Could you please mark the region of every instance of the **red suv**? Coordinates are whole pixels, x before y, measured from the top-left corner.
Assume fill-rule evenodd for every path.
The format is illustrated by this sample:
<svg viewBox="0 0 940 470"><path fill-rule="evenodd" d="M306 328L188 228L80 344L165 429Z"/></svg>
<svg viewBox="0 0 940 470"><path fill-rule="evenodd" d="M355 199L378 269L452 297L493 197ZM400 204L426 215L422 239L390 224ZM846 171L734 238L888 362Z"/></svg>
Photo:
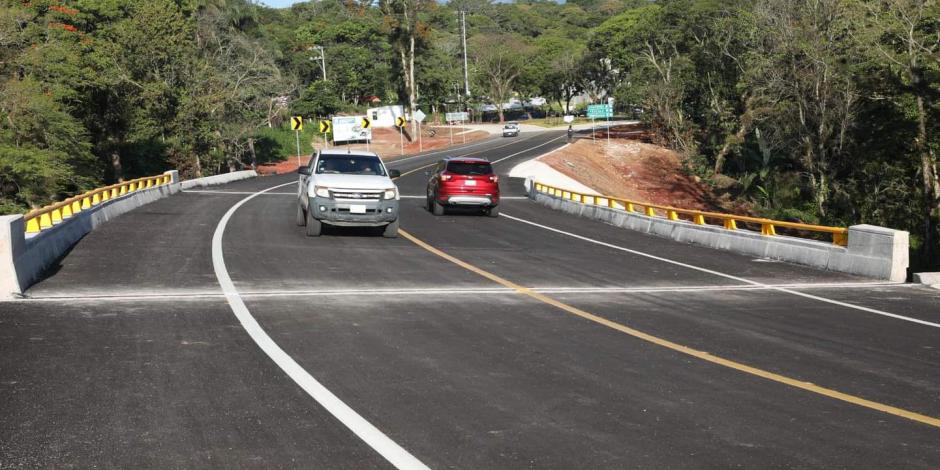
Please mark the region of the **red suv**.
<svg viewBox="0 0 940 470"><path fill-rule="evenodd" d="M498 217L499 192L498 177L494 172L490 162L482 159L457 157L441 159L432 170L428 172L430 177L427 187L427 208L435 215L443 215L447 206L478 207L491 217Z"/></svg>

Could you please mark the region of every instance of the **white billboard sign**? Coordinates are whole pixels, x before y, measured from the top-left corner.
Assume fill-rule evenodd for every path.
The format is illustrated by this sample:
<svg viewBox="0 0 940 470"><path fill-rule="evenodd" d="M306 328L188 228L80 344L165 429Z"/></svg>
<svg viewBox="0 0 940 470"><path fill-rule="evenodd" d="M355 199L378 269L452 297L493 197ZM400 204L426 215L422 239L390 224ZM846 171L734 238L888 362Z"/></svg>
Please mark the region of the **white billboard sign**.
<svg viewBox="0 0 940 470"><path fill-rule="evenodd" d="M362 128L363 116L342 116L342 117L332 117L333 131L333 142L352 141L366 141L372 139L372 133L371 128Z"/></svg>
<svg viewBox="0 0 940 470"><path fill-rule="evenodd" d="M447 122L454 122L458 121L462 122L465 121L469 121L469 114L466 112L449 112L444 115Z"/></svg>

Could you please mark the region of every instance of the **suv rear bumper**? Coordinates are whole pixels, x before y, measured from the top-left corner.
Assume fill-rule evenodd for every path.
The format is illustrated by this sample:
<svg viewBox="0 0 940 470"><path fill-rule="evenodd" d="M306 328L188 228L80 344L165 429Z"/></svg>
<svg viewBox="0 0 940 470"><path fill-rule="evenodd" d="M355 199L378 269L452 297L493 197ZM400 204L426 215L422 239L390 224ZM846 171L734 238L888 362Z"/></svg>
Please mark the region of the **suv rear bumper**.
<svg viewBox="0 0 940 470"><path fill-rule="evenodd" d="M373 200L353 201L337 200L320 197L313 197L308 199L308 211L312 211L312 217L326 224L341 226L381 226L386 225L398 219L399 211L399 200ZM364 206L366 213L351 213L351 206Z"/></svg>
<svg viewBox="0 0 940 470"><path fill-rule="evenodd" d="M476 195L456 194L458 195L446 195L441 197L440 201L448 205L467 206L494 206L498 204L499 200L498 196Z"/></svg>

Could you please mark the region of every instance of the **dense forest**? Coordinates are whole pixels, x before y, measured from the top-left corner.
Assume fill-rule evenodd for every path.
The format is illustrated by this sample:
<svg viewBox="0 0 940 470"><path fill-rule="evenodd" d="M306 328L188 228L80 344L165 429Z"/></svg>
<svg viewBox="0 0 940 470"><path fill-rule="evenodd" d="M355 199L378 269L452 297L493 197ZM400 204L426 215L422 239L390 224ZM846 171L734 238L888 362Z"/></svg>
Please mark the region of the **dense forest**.
<svg viewBox="0 0 940 470"><path fill-rule="evenodd" d="M751 202L759 214L777 218L838 225L872 223L911 231L915 268L940 267L940 187L936 163L940 142L940 11L937 0L597 0L492 2L488 0L456 0L446 3L424 0L322 0L274 10L246 0L0 0L0 213L18 213L101 183L178 168L187 178L249 167L271 148L273 137L292 113L312 117L365 110L370 100L436 112L541 97L548 101L539 111L568 109L574 96L585 95L596 101L614 97L618 114L638 116L650 125L657 142L680 152L688 171ZM470 96L465 96L461 12L465 15Z"/></svg>

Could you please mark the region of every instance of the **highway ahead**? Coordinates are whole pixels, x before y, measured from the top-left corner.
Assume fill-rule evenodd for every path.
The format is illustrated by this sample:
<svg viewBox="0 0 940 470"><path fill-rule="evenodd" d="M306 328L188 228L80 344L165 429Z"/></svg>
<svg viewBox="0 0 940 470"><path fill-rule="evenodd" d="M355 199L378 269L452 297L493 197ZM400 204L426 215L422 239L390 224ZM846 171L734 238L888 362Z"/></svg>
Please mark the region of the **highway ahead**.
<svg viewBox="0 0 940 470"><path fill-rule="evenodd" d="M0 303L0 468L383 468L417 466L472 469L505 468L940 468L940 292L908 285L892 285L685 245L565 215L520 198L504 200L499 219L463 213L435 218L424 209L424 167L443 155L436 153L391 164L407 173L398 182L403 198L401 239L385 239L360 230L333 230L311 239L294 223L296 175L261 178L172 196L117 218L85 237L24 300ZM504 174L517 162L564 144L558 132L479 143L452 153L489 157ZM523 196L521 183L502 178L503 196Z"/></svg>

